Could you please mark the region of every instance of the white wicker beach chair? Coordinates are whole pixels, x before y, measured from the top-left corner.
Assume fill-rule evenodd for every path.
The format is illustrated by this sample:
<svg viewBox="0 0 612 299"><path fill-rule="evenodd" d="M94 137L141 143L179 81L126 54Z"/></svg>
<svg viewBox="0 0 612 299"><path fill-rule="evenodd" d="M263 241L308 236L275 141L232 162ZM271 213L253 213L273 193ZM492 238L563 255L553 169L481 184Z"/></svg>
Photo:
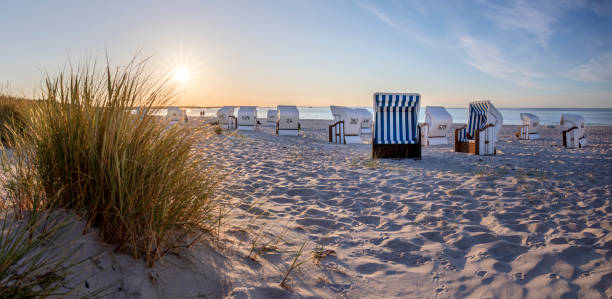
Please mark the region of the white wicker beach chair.
<svg viewBox="0 0 612 299"><path fill-rule="evenodd" d="M586 128L585 127L585 119L581 115L567 114L562 114L560 123L563 129L563 145L567 148L581 148L587 145L587 141L585 135Z"/></svg>
<svg viewBox="0 0 612 299"><path fill-rule="evenodd" d="M480 155L496 155L495 143L503 122L503 117L490 101L476 101L469 104L469 117L467 125L455 131L455 152L462 152Z"/></svg>
<svg viewBox="0 0 612 299"><path fill-rule="evenodd" d="M426 106L425 111L425 122L422 126L421 130L422 134L423 145L437 145L448 144L448 140L447 135L450 131L452 127L453 121L452 117L448 111L444 107L438 106Z"/></svg>
<svg viewBox="0 0 612 299"><path fill-rule="evenodd" d="M361 143L361 133L362 127L361 120L362 118L360 112L356 109L340 106L332 106L330 108L334 117L335 123L329 127L329 141L335 143Z"/></svg>
<svg viewBox="0 0 612 299"><path fill-rule="evenodd" d="M168 107L167 109L167 113L165 119L170 122L173 123L185 123L188 121L187 116L185 110L181 109L178 107Z"/></svg>
<svg viewBox="0 0 612 299"><path fill-rule="evenodd" d="M374 133L372 145L372 151L373 157L384 158L408 158L421 159L421 138L420 127L418 123L418 114L420 106L420 95L413 93L374 93L374 100L373 109L375 113L374 118Z"/></svg>
<svg viewBox="0 0 612 299"><path fill-rule="evenodd" d="M540 121L539 117L533 114L527 113L520 113L520 116L524 125L520 126L518 131L516 134L519 139L526 140L531 140L539 138L538 128L539 128Z"/></svg>
<svg viewBox="0 0 612 299"><path fill-rule="evenodd" d="M236 117L234 115L234 107L230 106L224 106L217 111L217 116L219 124L223 129L230 130L236 129L237 121Z"/></svg>
<svg viewBox="0 0 612 299"><path fill-rule="evenodd" d="M240 130L253 131L256 129L257 121L257 106L241 106L238 111L237 118L237 129Z"/></svg>
<svg viewBox="0 0 612 299"><path fill-rule="evenodd" d="M296 106L290 106L282 105L277 107L277 112L276 131L277 135L292 136L298 136L300 129L299 116L299 112Z"/></svg>

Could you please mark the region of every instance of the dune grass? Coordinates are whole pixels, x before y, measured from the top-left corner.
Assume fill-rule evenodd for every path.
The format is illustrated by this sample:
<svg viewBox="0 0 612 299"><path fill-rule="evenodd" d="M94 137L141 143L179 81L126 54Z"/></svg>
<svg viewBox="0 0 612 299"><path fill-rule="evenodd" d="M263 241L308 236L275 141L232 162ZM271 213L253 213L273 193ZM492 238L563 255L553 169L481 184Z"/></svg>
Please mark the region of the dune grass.
<svg viewBox="0 0 612 299"><path fill-rule="evenodd" d="M32 105L32 101L27 100L11 96L0 94L0 141L4 144L8 144L12 142L12 136L22 134L25 126L25 121L27 117L29 110Z"/></svg>
<svg viewBox="0 0 612 299"><path fill-rule="evenodd" d="M222 176L207 167L192 152L193 139L189 129L181 126L169 126L160 119L146 113L151 107L168 105L173 93L164 80L153 80L145 74L145 65L133 63L126 67L97 69L93 66L86 66L74 71L64 72L55 77L48 76L45 80L42 97L31 110L26 134L14 134L13 155L3 159L7 197L17 213L27 210L35 213L51 209L72 209L85 219L88 227L98 228L101 239L138 258L143 258L149 266L170 250L190 244L204 232L212 230L219 221L219 203L211 196ZM131 114L133 107L142 107L143 114Z"/></svg>

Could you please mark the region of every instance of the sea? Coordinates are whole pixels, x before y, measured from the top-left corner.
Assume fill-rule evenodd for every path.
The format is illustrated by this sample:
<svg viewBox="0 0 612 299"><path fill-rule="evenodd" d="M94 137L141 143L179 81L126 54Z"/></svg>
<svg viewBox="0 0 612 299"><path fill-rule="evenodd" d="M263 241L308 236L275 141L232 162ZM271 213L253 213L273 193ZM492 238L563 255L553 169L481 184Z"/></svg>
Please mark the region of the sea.
<svg viewBox="0 0 612 299"><path fill-rule="evenodd" d="M587 125L596 126L612 126L612 108L498 108L503 117L503 123L507 125L521 125L520 113L529 113L537 115L540 119L541 125L559 125L560 121L561 115L565 113L582 115L585 119ZM332 120L333 118L329 107L307 107L303 106L298 108L301 119L313 119ZM467 123L468 112L466 108L446 108L453 118L453 122L458 123ZM214 116L219 108L187 108L187 116L199 116L202 110L206 116ZM277 108L275 107L258 107L257 113L259 118L266 118L268 110ZM425 108L421 108L419 112L419 122L423 122L425 118L424 112ZM355 108L365 108L372 112L372 107L352 107Z"/></svg>

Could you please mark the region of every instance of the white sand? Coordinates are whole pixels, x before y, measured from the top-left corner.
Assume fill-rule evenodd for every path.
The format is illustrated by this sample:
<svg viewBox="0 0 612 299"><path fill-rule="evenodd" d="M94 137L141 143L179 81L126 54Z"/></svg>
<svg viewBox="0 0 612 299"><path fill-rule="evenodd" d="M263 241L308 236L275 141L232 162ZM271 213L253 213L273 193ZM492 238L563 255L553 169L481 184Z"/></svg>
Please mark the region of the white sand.
<svg viewBox="0 0 612 299"><path fill-rule="evenodd" d="M89 287L95 288L116 280L109 297L150 298L220 297L247 298L319 297L330 298L524 298L608 298L612 296L612 127L587 128L588 147L571 151L560 146L560 128L542 127L540 140L520 141L512 134L517 127L505 126L497 143L498 155L485 157L453 152L453 145L423 147L423 160L390 160L370 161L371 146L367 144L339 145L327 143L327 121L301 120L304 137L277 137L271 127L262 127L257 131L215 136L212 151L203 153L230 173L222 187L223 195L240 203L233 214L237 219L225 225L222 249L210 249L205 241L166 257L150 270L126 255L112 253L112 248L97 243L94 231L81 237L83 256L95 254L96 258L84 264L77 276L87 278ZM297 248L308 240L305 257L309 257L316 243L338 254L322 259L318 266L310 260L291 276L291 291L282 290L279 283ZM276 249L259 255L256 262L247 258L254 238L260 244L284 231L288 231ZM191 125L200 126L203 119L191 118Z"/></svg>

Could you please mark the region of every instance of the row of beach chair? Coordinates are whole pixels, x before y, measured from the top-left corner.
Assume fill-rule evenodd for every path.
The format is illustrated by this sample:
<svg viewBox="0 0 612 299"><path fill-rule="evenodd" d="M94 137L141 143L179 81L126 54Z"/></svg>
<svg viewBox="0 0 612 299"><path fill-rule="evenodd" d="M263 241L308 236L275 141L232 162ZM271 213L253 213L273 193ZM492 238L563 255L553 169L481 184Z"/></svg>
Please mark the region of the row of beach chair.
<svg viewBox="0 0 612 299"><path fill-rule="evenodd" d="M329 126L329 143L362 143L363 138L372 140L372 157L385 158L421 158L421 146L448 144L447 136L453 125L453 118L443 106L426 106L425 122L419 126L418 119L421 96L415 93L375 93L373 104L374 117L367 109L338 106L329 106L335 122ZM454 151L480 155L496 155L495 144L504 119L501 114L490 101L475 101L468 104L468 124L454 131ZM255 130L257 123L257 106L241 106L235 116L233 106L224 106L216 112L219 124L223 129ZM268 111L266 122L275 125L277 135L299 136L300 127L298 110L296 106L279 106ZM563 146L570 148L580 148L586 145L584 118L579 115L563 114L560 123L563 127ZM533 140L539 138L539 117L529 113L521 113L522 124L515 135L521 140ZM186 112L176 107L169 107L166 118L171 121L187 121Z"/></svg>
<svg viewBox="0 0 612 299"><path fill-rule="evenodd" d="M223 129L230 130L237 129L239 130L254 131L258 123L257 118L257 106L242 106L239 108L236 116L234 116L234 106L224 106L217 111L217 117L220 125ZM278 105L276 110L269 110L267 116L267 123L275 123L277 135L292 136L298 136L300 131L299 112L296 106Z"/></svg>

